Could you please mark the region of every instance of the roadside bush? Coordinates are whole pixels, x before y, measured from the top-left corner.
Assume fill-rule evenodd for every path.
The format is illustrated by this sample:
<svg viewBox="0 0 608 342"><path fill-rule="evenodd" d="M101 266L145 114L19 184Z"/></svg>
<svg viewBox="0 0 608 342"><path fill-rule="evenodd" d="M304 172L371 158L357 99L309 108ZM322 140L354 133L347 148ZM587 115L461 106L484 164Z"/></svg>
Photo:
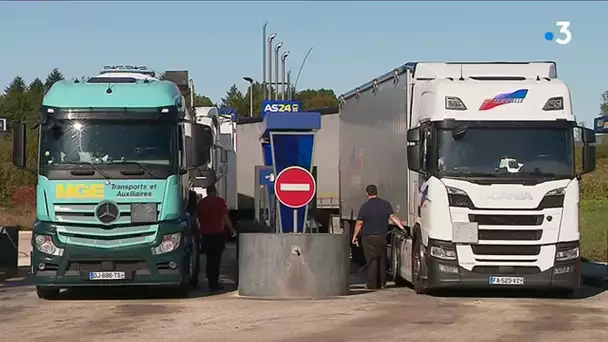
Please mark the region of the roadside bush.
<svg viewBox="0 0 608 342"><path fill-rule="evenodd" d="M12 197L12 205L17 207L31 209L35 210L36 206L36 186L17 186L13 188Z"/></svg>

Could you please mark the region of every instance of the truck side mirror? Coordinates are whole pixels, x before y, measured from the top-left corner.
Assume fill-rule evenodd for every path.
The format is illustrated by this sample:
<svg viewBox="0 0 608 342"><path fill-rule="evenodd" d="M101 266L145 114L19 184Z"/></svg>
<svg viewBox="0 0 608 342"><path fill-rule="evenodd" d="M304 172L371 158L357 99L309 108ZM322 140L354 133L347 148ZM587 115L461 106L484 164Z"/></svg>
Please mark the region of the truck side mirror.
<svg viewBox="0 0 608 342"><path fill-rule="evenodd" d="M421 168L420 157L420 145L409 145L411 146L407 146L407 156L408 168L412 171L419 172Z"/></svg>
<svg viewBox="0 0 608 342"><path fill-rule="evenodd" d="M18 123L13 132L13 165L20 168L24 168L26 165L26 125L23 123Z"/></svg>
<svg viewBox="0 0 608 342"><path fill-rule="evenodd" d="M197 174L194 181L194 187L197 187L206 188L210 186L215 184L217 180L216 178L216 174L214 170L199 170L195 173Z"/></svg>
<svg viewBox="0 0 608 342"><path fill-rule="evenodd" d="M589 173L594 171L596 167L596 145L595 147L596 138L594 130L587 128L581 127L582 134L583 148L583 157L582 155L583 163L583 174Z"/></svg>
<svg viewBox="0 0 608 342"><path fill-rule="evenodd" d="M414 128L407 130L407 141L416 143L420 141L420 132L419 127L415 127L417 128Z"/></svg>

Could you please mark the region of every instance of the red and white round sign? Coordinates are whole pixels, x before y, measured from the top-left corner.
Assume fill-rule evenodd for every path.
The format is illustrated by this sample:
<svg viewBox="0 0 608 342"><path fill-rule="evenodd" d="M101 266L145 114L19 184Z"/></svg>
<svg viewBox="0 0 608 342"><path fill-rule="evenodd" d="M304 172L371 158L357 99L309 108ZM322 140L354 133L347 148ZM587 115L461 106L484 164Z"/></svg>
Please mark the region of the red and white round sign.
<svg viewBox="0 0 608 342"><path fill-rule="evenodd" d="M312 174L307 170L299 166L292 166L284 169L276 176L274 183L274 189L277 199L284 205L291 208L296 209L306 206L314 197L316 190L316 183Z"/></svg>

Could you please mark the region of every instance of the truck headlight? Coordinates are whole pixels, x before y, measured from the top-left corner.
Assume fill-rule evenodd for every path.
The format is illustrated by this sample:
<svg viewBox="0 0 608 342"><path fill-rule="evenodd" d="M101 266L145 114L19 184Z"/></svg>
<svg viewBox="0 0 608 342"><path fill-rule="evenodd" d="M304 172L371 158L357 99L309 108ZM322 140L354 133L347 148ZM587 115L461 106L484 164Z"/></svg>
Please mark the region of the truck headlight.
<svg viewBox="0 0 608 342"><path fill-rule="evenodd" d="M431 246L430 249L430 255L436 258L442 259L445 260L456 260L456 251L452 249L447 249L440 246Z"/></svg>
<svg viewBox="0 0 608 342"><path fill-rule="evenodd" d="M56 246L53 241L51 236L45 235L36 235L34 239L34 246L39 252L50 255L57 256L63 256L64 249Z"/></svg>
<svg viewBox="0 0 608 342"><path fill-rule="evenodd" d="M175 250L179 247L181 240L181 233L173 233L175 234L170 234L163 236L161 243L157 246L152 248L152 254L158 255L171 252Z"/></svg>
<svg viewBox="0 0 608 342"><path fill-rule="evenodd" d="M544 196L539 206L540 209L551 208L559 208L563 207L564 198L566 187L560 187L562 188L557 188L547 192Z"/></svg>
<svg viewBox="0 0 608 342"><path fill-rule="evenodd" d="M578 247L573 247L573 248L562 250L557 250L556 255L556 261L564 261L576 259L579 257L580 253L580 248Z"/></svg>
<svg viewBox="0 0 608 342"><path fill-rule="evenodd" d="M446 186L448 194L449 207L457 207L472 208L474 207L467 193L463 190L454 187Z"/></svg>

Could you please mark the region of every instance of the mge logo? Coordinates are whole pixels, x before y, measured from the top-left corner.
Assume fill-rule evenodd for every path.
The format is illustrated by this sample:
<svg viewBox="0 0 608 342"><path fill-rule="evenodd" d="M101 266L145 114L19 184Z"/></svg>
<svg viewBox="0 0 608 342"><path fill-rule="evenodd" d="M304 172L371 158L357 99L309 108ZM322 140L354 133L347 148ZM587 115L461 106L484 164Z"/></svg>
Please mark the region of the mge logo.
<svg viewBox="0 0 608 342"><path fill-rule="evenodd" d="M105 188L103 184L57 184L55 193L57 199L103 199L105 196L104 190Z"/></svg>
<svg viewBox="0 0 608 342"><path fill-rule="evenodd" d="M270 113L280 113L299 112L302 104L298 101L283 101L279 102L269 101L265 101L263 104L263 112Z"/></svg>

